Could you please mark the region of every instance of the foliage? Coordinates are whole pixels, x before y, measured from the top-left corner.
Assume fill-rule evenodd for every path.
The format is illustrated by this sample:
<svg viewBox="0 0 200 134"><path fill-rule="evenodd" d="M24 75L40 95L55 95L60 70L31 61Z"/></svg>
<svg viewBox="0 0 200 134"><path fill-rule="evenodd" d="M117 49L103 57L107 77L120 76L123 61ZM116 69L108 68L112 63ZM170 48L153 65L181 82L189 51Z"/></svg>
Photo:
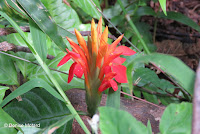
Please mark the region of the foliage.
<svg viewBox="0 0 200 134"><path fill-rule="evenodd" d="M74 117L86 133L90 133L71 104L64 92L64 91L75 88L85 89L84 82L85 77L74 77L70 83L67 83L68 75L73 60L69 60L64 66L56 67L65 54L67 49L72 50L71 46L65 37L67 36L76 43L79 43L75 35L70 32L75 28L79 30L88 30L90 26L88 23L92 18L99 19L102 15L98 10L103 9L103 15L111 21L107 24L113 31L115 26L132 42L130 49L139 52L131 57L121 56L127 60L122 65L127 67L127 76L129 83L117 84L118 88L113 86L116 91L115 93L112 88L108 89L106 107L99 107L100 117L100 121L99 128L103 134L112 133L142 133L152 134L151 123L148 122L147 127L130 115L128 112L120 110L120 88L127 93L157 104L162 104L167 106L160 121L160 133L164 134L187 133L191 133L192 110L192 103L193 95L195 76L195 72L178 59L172 56L155 53L156 47L153 41L153 37L150 31L150 25L140 21L142 16L148 15L153 17L174 20L190 27L200 32L200 26L189 18L182 14L177 12L166 12L166 0L158 0L163 12L156 12L146 4L150 0L119 0L112 6L107 5L105 1L91 0L75 0L67 1L70 7L61 0L0 0L0 28L7 28L12 27L18 32L3 36L0 36L0 42L6 41L18 46L28 47L32 53L18 52L10 52L4 53L0 51L0 133L7 133L11 134L20 133L49 133L55 131L54 133L70 133L72 128L72 122ZM31 123L40 124L40 128L14 127L9 128L5 127L5 123L20 124ZM23 32L19 26L26 26L30 27L30 32ZM14 89L14 91L8 95L6 93L8 89ZM23 101L19 102L15 99L19 95ZM52 59L46 59L47 55L56 56ZM123 38L122 42L127 44L127 40ZM103 20L103 24L108 22ZM119 32L114 35L118 36ZM189 102L182 102L183 100Z"/></svg>
<svg viewBox="0 0 200 134"><path fill-rule="evenodd" d="M117 133L120 134L126 133L127 134L131 134L135 133L140 134L148 134L148 132L146 126L140 122L135 119L132 115L125 111L119 110L109 107L101 107L99 108L100 116L100 129L103 134Z"/></svg>
<svg viewBox="0 0 200 134"><path fill-rule="evenodd" d="M15 85L19 85L19 83L17 77L17 72L13 62L11 58L7 56L3 55L0 55L0 63L4 63L5 64L0 64L0 80L2 84Z"/></svg>
<svg viewBox="0 0 200 134"><path fill-rule="evenodd" d="M132 22L136 25L142 37L148 48L153 53L156 49L152 39L152 35L150 31L149 30L149 24L140 22L140 18L145 15L148 15L153 16L157 18L162 18L174 20L189 26L193 28L198 31L200 31L200 28L198 24L193 21L193 20L182 14L177 12L166 12L166 8L164 8L166 4L166 0L159 0L160 3L162 8L165 13L161 12L155 12L151 7L147 6L146 1L148 0L131 1L127 0L123 0L122 2L128 15L130 15L130 18ZM122 15L122 9L119 4L118 1L115 5L103 10L103 12L107 18L109 18L113 25L109 24L110 27L117 26L120 31L134 44L141 50L143 50L144 49L141 42L137 36L134 36L138 34L132 29L124 15ZM126 39L122 40L125 41L125 40Z"/></svg>
<svg viewBox="0 0 200 134"><path fill-rule="evenodd" d="M168 74L170 78L172 78L175 82L176 83L183 88L182 93L184 94L188 93L193 96L193 92L195 75L194 71L192 70L181 61L178 59L174 57L168 55L153 53L152 54L143 56L144 55L139 55L129 63L127 71L127 75L129 82L129 87L131 91L133 87L132 83L133 83L132 70L136 64L140 62L145 63L150 63L154 65L160 69L164 74ZM134 83L136 83L137 79L140 78L142 82L138 82L139 86L144 86L148 84L152 84L147 86L154 86L153 90L155 91L156 87L162 89L157 92L163 93L165 93L161 91L167 91L173 93L173 92L175 88L168 82L164 80L161 81L155 73L147 69L140 69L138 73L138 69L134 71L137 73L133 75L134 77ZM189 96L185 95L186 99L190 99ZM179 71L182 70L184 71ZM168 90L170 89L171 91Z"/></svg>
<svg viewBox="0 0 200 134"><path fill-rule="evenodd" d="M160 124L160 130L162 134L173 134L177 133L184 134L189 134L191 133L191 129L192 125L191 126L192 120L192 104L190 103L186 103L184 102L180 104L170 104L165 110L162 116Z"/></svg>
<svg viewBox="0 0 200 134"><path fill-rule="evenodd" d="M16 131L15 127L10 128L8 127L10 123L11 124L16 124L17 122L7 113L1 108L0 109L0 119L1 117L0 125L0 129L1 133L3 133L16 134L17 133L17 129ZM16 128L21 129L19 127Z"/></svg>
<svg viewBox="0 0 200 134"><path fill-rule="evenodd" d="M22 95L21 96L23 101L19 102L16 100L4 107L5 112L6 112L20 124L24 124L25 125L27 123L31 124L32 123L40 125L39 129L40 128L42 129L49 126L58 121L68 116L71 116L70 111L66 108L65 104L57 99L42 88L35 88L30 91ZM71 129L72 121L71 119L70 121L66 122L64 126L60 127L57 131L57 133L64 134L68 133L69 134L70 134Z"/></svg>

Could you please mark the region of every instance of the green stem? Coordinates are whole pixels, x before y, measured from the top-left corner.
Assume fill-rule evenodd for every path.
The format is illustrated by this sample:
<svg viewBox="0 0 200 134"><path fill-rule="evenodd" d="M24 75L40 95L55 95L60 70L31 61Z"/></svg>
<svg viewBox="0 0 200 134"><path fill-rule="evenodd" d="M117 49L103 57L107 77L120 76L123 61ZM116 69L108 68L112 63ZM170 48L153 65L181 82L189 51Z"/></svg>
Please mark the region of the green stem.
<svg viewBox="0 0 200 134"><path fill-rule="evenodd" d="M126 19L127 19L128 22L131 27L136 34L139 39L141 42L143 46L144 50L147 54L150 54L150 52L146 44L142 38L138 30L132 21L129 15L128 15L126 10L121 1L122 0L117 0L120 5L120 7L121 7Z"/></svg>
<svg viewBox="0 0 200 134"><path fill-rule="evenodd" d="M98 78L99 70L97 67L95 71L92 72L96 72L88 76L89 83L90 83L88 87L85 83L86 94L85 99L86 99L87 109L88 112L90 117L91 117L95 114L96 114L98 106L99 106L101 99L101 93L98 92L98 89L101 83L101 82Z"/></svg>
<svg viewBox="0 0 200 134"><path fill-rule="evenodd" d="M57 89L58 91L64 99L66 101L66 105L70 111L71 113L75 115L75 118L85 132L86 134L90 134L90 132L87 127L86 127L84 123L80 117L77 112L72 105L70 101L60 86L51 73L48 67L37 54L35 55L34 55L37 60L48 76Z"/></svg>
<svg viewBox="0 0 200 134"><path fill-rule="evenodd" d="M157 22L158 20L156 16L155 20L153 33L153 39L154 45L156 42L156 36L157 26Z"/></svg>
<svg viewBox="0 0 200 134"><path fill-rule="evenodd" d="M156 36L157 26L158 18L158 14L160 10L160 5L159 8L156 14L155 19L154 27L153 34L153 41L155 45L156 40Z"/></svg>

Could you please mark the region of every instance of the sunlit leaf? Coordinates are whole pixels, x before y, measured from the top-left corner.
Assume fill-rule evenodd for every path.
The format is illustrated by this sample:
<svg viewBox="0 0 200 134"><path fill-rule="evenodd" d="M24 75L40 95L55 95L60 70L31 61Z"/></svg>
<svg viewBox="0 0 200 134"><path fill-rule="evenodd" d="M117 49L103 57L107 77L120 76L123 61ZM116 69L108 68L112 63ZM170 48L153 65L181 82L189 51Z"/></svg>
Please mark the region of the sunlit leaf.
<svg viewBox="0 0 200 134"><path fill-rule="evenodd" d="M167 15L166 8L166 0L159 0L160 5L165 15Z"/></svg>
<svg viewBox="0 0 200 134"><path fill-rule="evenodd" d="M165 110L162 116L159 127L162 134L191 134L192 120L192 105L193 104L184 102L180 104L170 104Z"/></svg>
<svg viewBox="0 0 200 134"><path fill-rule="evenodd" d="M139 121L136 120L132 115L125 111L124 111L109 107L101 107L99 108L100 116L100 129L102 133L103 134L139 134L148 134L148 130L147 130L146 126Z"/></svg>

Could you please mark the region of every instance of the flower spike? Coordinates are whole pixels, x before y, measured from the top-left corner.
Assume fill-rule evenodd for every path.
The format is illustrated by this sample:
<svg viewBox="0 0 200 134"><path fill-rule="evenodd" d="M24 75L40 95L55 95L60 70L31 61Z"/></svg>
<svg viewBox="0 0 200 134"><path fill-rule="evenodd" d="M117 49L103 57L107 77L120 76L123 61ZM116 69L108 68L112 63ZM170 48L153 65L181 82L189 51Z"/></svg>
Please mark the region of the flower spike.
<svg viewBox="0 0 200 134"><path fill-rule="evenodd" d="M71 51L67 49L67 54L63 58L58 64L57 66L60 66L66 63L71 59L74 61L69 70L68 81L66 82L70 83L75 75L80 79L84 74L85 81L86 97L86 101L88 108L87 108L90 116L94 115L98 106L100 102L102 92L111 87L114 91L118 91L118 83L127 83L126 68L123 64L126 59L119 56L121 55L125 55L127 56L134 55L136 52L129 48L125 46L121 46L117 47L117 46L124 36L122 35L119 37L110 45L107 43L108 39L108 29L107 25L105 29L102 34L102 18L101 16L96 29L94 20L92 18L91 27L91 38L89 35L88 38L87 45L86 42L80 33L75 29L75 34L77 38L79 45L74 42L70 38L66 37L71 46L73 50Z"/></svg>
<svg viewBox="0 0 200 134"><path fill-rule="evenodd" d="M101 37L102 31L102 17L100 17L97 28L97 31L98 37Z"/></svg>
<svg viewBox="0 0 200 134"><path fill-rule="evenodd" d="M96 29L94 20L92 18L91 27L91 31L92 45L92 54L98 55L97 54L98 49L98 45L97 42L98 44L97 37L97 30Z"/></svg>
<svg viewBox="0 0 200 134"><path fill-rule="evenodd" d="M79 44L82 48L85 53L86 56L89 60L89 53L87 47L86 42L80 33L75 29L75 33Z"/></svg>

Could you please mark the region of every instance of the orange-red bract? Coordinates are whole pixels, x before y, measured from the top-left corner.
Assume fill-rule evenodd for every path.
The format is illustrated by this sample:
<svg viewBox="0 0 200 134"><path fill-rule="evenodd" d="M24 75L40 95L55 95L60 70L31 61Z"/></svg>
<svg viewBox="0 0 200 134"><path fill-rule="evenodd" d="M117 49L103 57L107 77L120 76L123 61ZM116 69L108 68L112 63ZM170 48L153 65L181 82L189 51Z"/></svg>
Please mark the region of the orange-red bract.
<svg viewBox="0 0 200 134"><path fill-rule="evenodd" d="M107 89L108 88L112 87L115 92L118 88L116 81L119 83L127 83L126 68L123 64L124 63L126 59L119 56L121 55L130 56L130 55L134 55L136 52L129 48L125 46L121 46L117 47L117 44L122 40L123 36L123 34L110 45L107 43L108 39L108 28L107 26L102 34L102 18L100 18L97 28L96 29L94 20L92 20L91 27L91 44L89 40L87 44L86 43L86 42L80 33L75 29L75 34L77 38L79 45L74 42L69 38L67 36L67 39L69 42L73 50L71 51L70 52L67 48L67 53L59 63L58 66L60 66L66 63L71 58L74 62L71 66L69 70L68 83L73 79L74 74L79 78L81 78L84 73L85 81L85 83L88 90L92 90L92 86L93 80L97 80L97 78L99 83L98 91L101 92ZM88 48L92 48L93 49L88 49Z"/></svg>

